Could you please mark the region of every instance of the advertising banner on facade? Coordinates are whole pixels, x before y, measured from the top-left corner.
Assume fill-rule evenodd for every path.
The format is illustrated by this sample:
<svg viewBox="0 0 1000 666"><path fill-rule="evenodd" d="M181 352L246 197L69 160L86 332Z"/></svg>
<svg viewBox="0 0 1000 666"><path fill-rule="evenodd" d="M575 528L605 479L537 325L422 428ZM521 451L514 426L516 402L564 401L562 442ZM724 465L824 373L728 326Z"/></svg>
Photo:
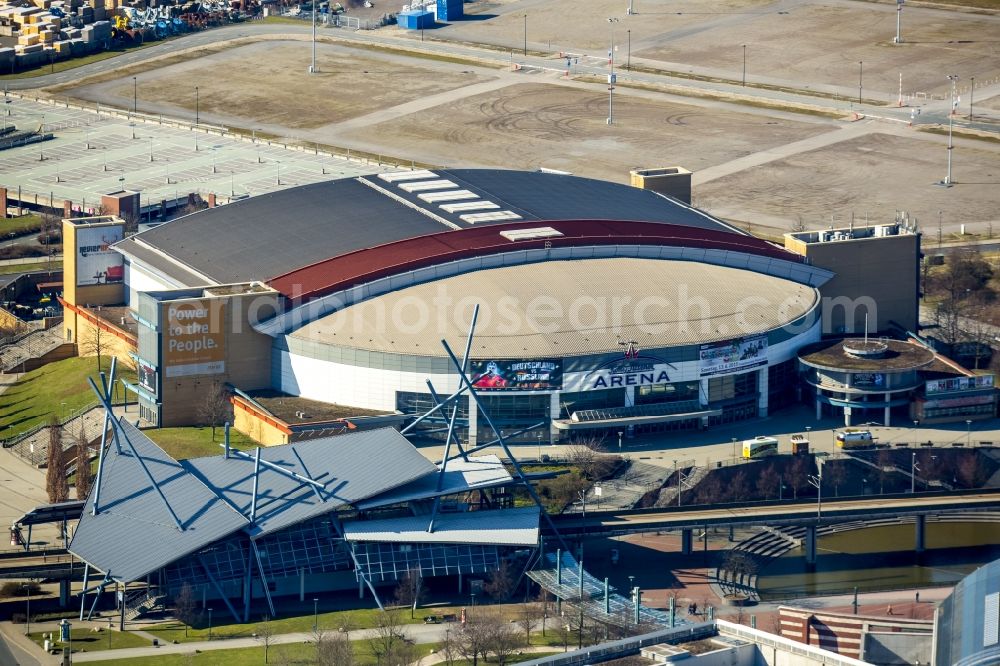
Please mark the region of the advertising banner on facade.
<svg viewBox="0 0 1000 666"><path fill-rule="evenodd" d="M930 395L938 393L944 393L988 389L994 387L994 375L979 375L981 376L963 377L956 377L944 379L932 380L928 380L925 385L925 394Z"/></svg>
<svg viewBox="0 0 1000 666"><path fill-rule="evenodd" d="M766 335L762 335L723 342L702 345L700 349L699 366L699 376L704 377L739 371L751 368L767 365L767 348L768 344Z"/></svg>
<svg viewBox="0 0 1000 666"><path fill-rule="evenodd" d="M85 286L121 283L124 278L124 256L110 248L110 245L123 239L123 225L113 226L88 227L82 226L76 229L76 286Z"/></svg>
<svg viewBox="0 0 1000 666"><path fill-rule="evenodd" d="M555 360L491 360L489 361L470 361L470 369L473 386L478 390L500 391L560 390L562 382L562 370L561 361Z"/></svg>
<svg viewBox="0 0 1000 666"><path fill-rule="evenodd" d="M873 389L883 388L885 384L885 375L882 373L860 372L852 373L851 386L859 388L875 388Z"/></svg>
<svg viewBox="0 0 1000 666"><path fill-rule="evenodd" d="M152 365L140 359L137 364L138 370L138 385L155 396L157 392L156 371Z"/></svg>
<svg viewBox="0 0 1000 666"><path fill-rule="evenodd" d="M160 303L160 320L163 332L162 369L165 377L219 374L225 372L225 303L211 298Z"/></svg>

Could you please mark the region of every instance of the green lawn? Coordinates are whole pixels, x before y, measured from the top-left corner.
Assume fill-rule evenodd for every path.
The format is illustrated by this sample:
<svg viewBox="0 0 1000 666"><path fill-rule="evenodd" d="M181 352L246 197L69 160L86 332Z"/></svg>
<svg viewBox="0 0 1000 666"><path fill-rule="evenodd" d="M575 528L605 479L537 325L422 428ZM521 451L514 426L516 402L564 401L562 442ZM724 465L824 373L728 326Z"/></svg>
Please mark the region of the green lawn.
<svg viewBox="0 0 1000 666"><path fill-rule="evenodd" d="M72 647L72 652L87 652L111 649L146 647L151 645L150 641L142 637L129 632L109 631L105 628L99 633L86 628L71 629ZM29 634L29 638L39 645L43 645L44 639L48 632ZM54 637L58 637L58 632L54 632ZM109 646L109 634L110 636L110 649ZM60 648L63 644L58 644Z"/></svg>
<svg viewBox="0 0 1000 666"><path fill-rule="evenodd" d="M144 430L145 434L174 458L178 460L206 456L218 455L223 452L220 444L224 442L224 429L220 427L216 428L214 442L212 436L212 427L176 427ZM239 449L247 449L255 447L258 443L236 430L230 429L230 442L233 447Z"/></svg>
<svg viewBox="0 0 1000 666"><path fill-rule="evenodd" d="M41 228L41 216L36 214L29 214L18 217L0 217L0 238L6 238L11 233L17 235L21 235L33 232L38 233Z"/></svg>
<svg viewBox="0 0 1000 666"><path fill-rule="evenodd" d="M202 664L216 666L231 666L258 665L264 663L264 647L215 650L172 655L158 655L149 657L114 660L103 660L98 663L106 666L187 666L191 664ZM273 664L308 664L315 663L315 648L310 644L296 644L273 645L269 648L268 661ZM376 666L376 661L367 640L352 641L354 649L356 666ZM421 644L416 647L418 656L422 658L438 648L438 644Z"/></svg>
<svg viewBox="0 0 1000 666"><path fill-rule="evenodd" d="M62 271L62 259L57 259L50 262L44 261L20 264L6 264L0 265L0 275L7 275L47 270L58 271Z"/></svg>
<svg viewBox="0 0 1000 666"><path fill-rule="evenodd" d="M380 612L377 608L343 611L319 612L318 617L319 626L334 630L345 626L351 629L361 629L373 627ZM207 621L203 620L196 625L189 628L186 637L183 626L180 622L161 625L148 629L150 633L160 638L165 642L188 642L208 640ZM280 617L271 622L273 634L308 632L312 630L314 617L310 612L290 617ZM242 624L223 624L219 623L225 616L216 611L213 615L214 624L212 630L212 638L226 638L247 637L256 631L257 622ZM416 610L413 621L409 617L409 613L404 612L402 618L404 622L421 623L424 617L430 615L459 614L461 609L435 606Z"/></svg>
<svg viewBox="0 0 1000 666"><path fill-rule="evenodd" d="M45 365L22 376L20 380L0 395L0 434L5 439L47 422L52 414L64 419L73 411L94 403L96 398L87 382L88 377L98 378L96 357L75 357ZM135 382L135 374L118 363L118 376ZM101 367L106 373L110 368L110 357L105 356Z"/></svg>

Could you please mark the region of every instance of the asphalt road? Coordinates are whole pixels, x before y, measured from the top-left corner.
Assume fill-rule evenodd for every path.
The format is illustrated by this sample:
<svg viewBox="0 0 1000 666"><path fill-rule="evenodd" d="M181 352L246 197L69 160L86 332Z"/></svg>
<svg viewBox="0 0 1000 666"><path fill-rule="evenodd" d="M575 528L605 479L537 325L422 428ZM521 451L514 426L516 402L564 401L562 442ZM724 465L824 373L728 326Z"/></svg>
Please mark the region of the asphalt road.
<svg viewBox="0 0 1000 666"><path fill-rule="evenodd" d="M143 49L61 72L25 79L11 79L3 83L11 90L27 90L74 82L85 76L104 73L189 49L209 46L232 40L283 35L303 37L312 33L309 25L275 24L251 22L193 33ZM619 82L630 81L640 83L667 84L700 91L739 96L772 103L796 103L835 109L846 115L855 111L871 116L906 122L911 120L911 109L888 106L896 99L890 95L871 93L870 97L885 97L886 106L871 107L813 96L804 91L796 93L751 87L741 87L738 82L728 83L694 80L655 73L619 70L617 72ZM334 28L325 28L320 31L320 37L334 38L349 43L380 45L489 62L501 66L516 64L526 67L565 72L565 62L560 58L529 55L442 41L417 42L378 31L356 31ZM949 101L945 100L932 100L922 107L921 112L914 120L914 124L940 124L948 122ZM582 62L571 66L572 74L604 78L609 74L606 66ZM955 124L996 131L995 126L979 123L968 123L957 116ZM983 88L980 94L984 99L1000 91L1000 84ZM849 97L853 94L854 88L831 90ZM691 73L698 75L709 75L692 66ZM796 85L782 80L781 85ZM650 61L649 66L656 67L658 63Z"/></svg>
<svg viewBox="0 0 1000 666"><path fill-rule="evenodd" d="M815 517L817 503L812 500L791 504L769 505L762 506L757 504L741 507L666 511L653 513L623 514L610 516L597 514L591 518L573 517L557 521L559 526L563 530L581 526L592 527L599 525L606 529L628 529L639 528L647 524L667 528L677 525L724 524L730 521L741 521L752 522ZM823 516L833 517L865 513L900 512L908 508L916 510L935 509L989 508L1000 505L1000 496L994 492L956 497L922 496L899 498L876 498L857 500L828 500L822 504Z"/></svg>

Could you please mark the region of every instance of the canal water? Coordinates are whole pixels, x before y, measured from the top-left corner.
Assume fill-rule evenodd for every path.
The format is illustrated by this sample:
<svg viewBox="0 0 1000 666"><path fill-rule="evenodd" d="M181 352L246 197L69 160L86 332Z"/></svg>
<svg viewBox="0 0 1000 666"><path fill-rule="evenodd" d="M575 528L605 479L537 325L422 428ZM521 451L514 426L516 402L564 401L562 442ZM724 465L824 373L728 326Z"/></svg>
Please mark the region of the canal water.
<svg viewBox="0 0 1000 666"><path fill-rule="evenodd" d="M819 537L817 547L817 561L813 571L807 566L803 548L796 548L767 564L758 575L758 590L762 599L773 600L806 596L850 593L856 585L859 592L930 586L953 585L980 566L1000 557L1000 523L941 523L927 522L925 536L926 551L918 556L913 550L915 539L914 524L882 526L842 532Z"/></svg>

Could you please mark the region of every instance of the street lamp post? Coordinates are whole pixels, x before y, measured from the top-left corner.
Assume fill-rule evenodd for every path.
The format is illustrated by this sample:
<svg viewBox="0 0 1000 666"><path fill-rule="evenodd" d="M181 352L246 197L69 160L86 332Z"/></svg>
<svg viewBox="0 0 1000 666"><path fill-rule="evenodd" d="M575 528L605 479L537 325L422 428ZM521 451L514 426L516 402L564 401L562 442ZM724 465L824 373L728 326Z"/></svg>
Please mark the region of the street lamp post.
<svg viewBox="0 0 1000 666"><path fill-rule="evenodd" d="M212 615L213 609L209 608L207 609L209 621L208 630L209 630L208 635L208 640L212 640Z"/></svg>
<svg viewBox="0 0 1000 666"><path fill-rule="evenodd" d="M916 457L916 453L915 451L911 453L911 495L915 493L915 482L916 472L920 470Z"/></svg>
<svg viewBox="0 0 1000 666"><path fill-rule="evenodd" d="M737 442L737 438L731 438L732 448L732 456L735 461L737 457L737 449L736 444Z"/></svg>
<svg viewBox="0 0 1000 666"><path fill-rule="evenodd" d="M859 93L858 100L859 106L862 102L862 97L863 75L863 61L859 61Z"/></svg>
<svg viewBox="0 0 1000 666"><path fill-rule="evenodd" d="M808 478L809 483L817 489L817 518L821 519L822 483L822 459L817 457L816 462L817 462L818 474L814 476L810 475Z"/></svg>
<svg viewBox="0 0 1000 666"><path fill-rule="evenodd" d="M973 108L974 86L975 78L974 76L969 80L971 81L970 90L969 113L968 119L971 121L973 118Z"/></svg>
<svg viewBox="0 0 1000 666"><path fill-rule="evenodd" d="M312 74L317 72L316 63L316 4L317 0L312 0L312 15L311 19L312 23L312 33L311 64L309 68L309 73Z"/></svg>
<svg viewBox="0 0 1000 666"><path fill-rule="evenodd" d="M607 120L608 125L613 125L613 97L614 87L616 80L616 76L614 70L614 24L619 22L618 17L611 17L607 19L610 27L609 71L608 79L609 101L609 112Z"/></svg>
<svg viewBox="0 0 1000 666"><path fill-rule="evenodd" d="M966 420L967 430L967 437L966 446L970 446L971 432L971 425L972 421L969 419Z"/></svg>
<svg viewBox="0 0 1000 666"><path fill-rule="evenodd" d="M30 582L22 584L22 588L25 589L26 595L26 609L25 622L26 626L25 635L30 635L30 599L31 595Z"/></svg>
<svg viewBox="0 0 1000 666"><path fill-rule="evenodd" d="M742 80L742 86L745 87L746 83L746 53L747 45L743 43L742 47L743 53Z"/></svg>
<svg viewBox="0 0 1000 666"><path fill-rule="evenodd" d="M195 124L198 125L200 120L200 108L199 87L197 86L195 87L196 97L196 115Z"/></svg>
<svg viewBox="0 0 1000 666"><path fill-rule="evenodd" d="M137 77L133 76L133 114L137 113Z"/></svg>
<svg viewBox="0 0 1000 666"><path fill-rule="evenodd" d="M626 69L630 71L630 62L631 42L630 35L631 31L629 28L627 31L627 60ZM970 103L970 120L971 118L971 101Z"/></svg>
<svg viewBox="0 0 1000 666"><path fill-rule="evenodd" d="M617 433L618 439L618 444L619 452L621 455L622 449L622 441L623 433L624 432L620 431Z"/></svg>
<svg viewBox="0 0 1000 666"><path fill-rule="evenodd" d="M317 632L318 626L318 598L313 598L314 606L314 614L313 633Z"/></svg>
<svg viewBox="0 0 1000 666"><path fill-rule="evenodd" d="M523 45L523 54L526 58L527 52L527 14L523 14L523 40L524 38Z"/></svg>
<svg viewBox="0 0 1000 666"><path fill-rule="evenodd" d="M902 42L901 33L901 16L904 0L896 0L897 4L896 34L894 39L894 43L898 44Z"/></svg>
<svg viewBox="0 0 1000 666"><path fill-rule="evenodd" d="M955 90L959 76L954 74L947 77L952 82L951 101L951 109L949 113L949 126L947 152L947 173L942 185L946 187L951 187L953 183L952 179L953 141L953 128L955 97Z"/></svg>

